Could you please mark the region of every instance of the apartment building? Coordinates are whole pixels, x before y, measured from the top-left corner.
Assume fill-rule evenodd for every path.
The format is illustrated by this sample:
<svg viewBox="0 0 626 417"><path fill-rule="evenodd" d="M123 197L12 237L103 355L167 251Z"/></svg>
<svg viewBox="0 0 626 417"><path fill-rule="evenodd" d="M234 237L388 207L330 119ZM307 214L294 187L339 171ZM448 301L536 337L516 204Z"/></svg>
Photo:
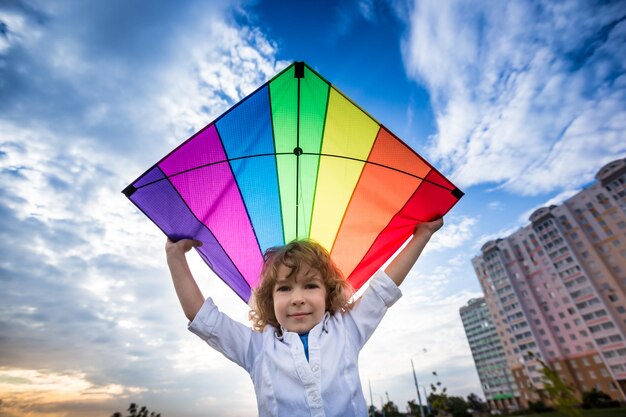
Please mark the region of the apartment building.
<svg viewBox="0 0 626 417"><path fill-rule="evenodd" d="M486 304L484 298L476 298L468 301L467 305L460 308L460 314L484 394L485 398L491 409L508 410L514 411L520 408L518 391L508 366L506 357Z"/></svg>
<svg viewBox="0 0 626 417"><path fill-rule="evenodd" d="M538 357L557 370L563 379L576 388L578 395L597 387L617 400L626 401L626 300L626 158L608 164L597 173L595 183L559 205L537 209L530 217L530 224L506 237L485 243L481 249L481 254L472 261L485 295L485 300L520 395L522 405L539 400L544 387Z"/></svg>

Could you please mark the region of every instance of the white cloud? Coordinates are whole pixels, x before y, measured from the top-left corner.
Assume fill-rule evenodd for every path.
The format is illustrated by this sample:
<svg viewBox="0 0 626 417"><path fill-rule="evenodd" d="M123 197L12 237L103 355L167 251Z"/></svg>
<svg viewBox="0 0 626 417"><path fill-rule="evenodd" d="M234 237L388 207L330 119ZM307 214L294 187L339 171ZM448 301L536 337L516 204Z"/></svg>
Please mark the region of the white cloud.
<svg viewBox="0 0 626 417"><path fill-rule="evenodd" d="M186 65L173 65L159 74L159 80L166 92L161 91L156 99L163 116L173 133L171 137L173 143L178 143L205 125L244 97L252 92L286 66L287 62L275 60L276 46L270 41L256 28L238 28L221 21L210 20L202 30L212 42L198 42L196 36L190 37L184 36L179 40L181 54L175 58Z"/></svg>
<svg viewBox="0 0 626 417"><path fill-rule="evenodd" d="M506 237L512 234L523 226L525 222L521 221L515 224L501 229L495 232L483 234L477 237L474 244L472 248L475 253L477 253L483 245L489 241L498 239Z"/></svg>
<svg viewBox="0 0 626 417"><path fill-rule="evenodd" d="M538 209L544 207L549 207L552 205L559 205L579 192L581 190L568 190L560 193L544 202L544 203L536 206L526 211L519 216L518 221L524 224L530 223L529 219L533 212Z"/></svg>
<svg viewBox="0 0 626 417"><path fill-rule="evenodd" d="M426 251L432 251L455 248L460 246L472 238L477 220L475 217L462 216L458 218L451 216L446 222L441 230L436 233L431 240L426 248Z"/></svg>
<svg viewBox="0 0 626 417"><path fill-rule="evenodd" d="M368 379L372 382L375 401L378 405L377 392L383 394L388 390L393 400L402 410L409 399L416 399L410 361L413 357L419 384L428 385L435 380L431 373L437 371L443 384L455 395L467 395L471 392L482 394L471 354L460 319L459 310L469 299L482 296L481 292L459 289L459 283L467 281L467 255L449 250L443 253L449 258L445 263L440 262L441 255L432 267L432 254L424 254L409 274L401 288L403 296L390 310L362 352L360 362L362 382L369 400Z"/></svg>
<svg viewBox="0 0 626 417"><path fill-rule="evenodd" d="M547 200L543 203L535 206L525 211L517 217L516 221L509 225L495 232L482 234L475 239L475 243L472 245L472 249L477 253L486 242L500 238L505 238L516 232L516 231L530 223L529 219L532 213L539 208L544 207L548 207L552 205L559 205L580 191L581 190L566 190Z"/></svg>
<svg viewBox="0 0 626 417"><path fill-rule="evenodd" d="M487 207L491 210L497 211L502 210L502 203L499 201L492 201L488 203L487 202Z"/></svg>
<svg viewBox="0 0 626 417"><path fill-rule="evenodd" d="M130 397L145 392L145 388L115 384L99 385L89 380L88 376L83 373L59 373L42 370L11 368L3 367L0 371L0 390L3 396L0 406L3 415L10 416L27 415L36 417L43 416L57 416L59 405L78 404L98 404L104 401Z"/></svg>
<svg viewBox="0 0 626 417"><path fill-rule="evenodd" d="M0 33L0 55L7 52L11 47L17 43L27 44L36 41L41 35L40 31L28 24L28 20L27 17L14 10L7 9L5 10L0 10L0 26L3 29Z"/></svg>
<svg viewBox="0 0 626 417"><path fill-rule="evenodd" d="M373 21L375 18L375 9L374 0L360 0L358 3L358 8L360 13L365 19L369 21Z"/></svg>
<svg viewBox="0 0 626 417"><path fill-rule="evenodd" d="M443 383L455 395L466 395L472 392L481 393L479 382L474 370L474 365L459 315L459 309L471 298L482 296L478 293L463 291L453 295L442 296L429 291L430 286L403 288L403 298L390 309L385 318L362 352L360 361L362 383L368 395L367 384L370 379L374 390L393 392L395 404L403 408L408 400L415 399L415 393L410 362L413 357L416 372L420 384L429 384L435 381L431 371L437 371Z"/></svg>
<svg viewBox="0 0 626 417"><path fill-rule="evenodd" d="M134 401L147 401L165 415L204 415L208 410L202 405L193 406L198 397L215 396L219 401L210 410L217 415L250 415L256 409L252 386L246 374L186 331L184 319L165 267L163 234L119 192L122 188L169 150L268 79L286 64L275 59L276 47L258 29L230 24L220 14L204 12L209 16L169 34L178 48L154 66L142 65L139 77L132 66L136 63L116 56L105 59L89 44L89 32L83 37L67 32L76 27L68 16L51 14L54 25L41 25L24 18L25 31L42 32L41 38L17 39L6 48L23 48L24 62L7 62L0 70L19 71L22 66L34 77L33 88L4 97L0 123L0 208L3 214L2 304L0 322L8 332L2 343L3 364L10 363L13 369L46 369L62 392L50 392L55 398L81 396L83 405L98 402L102 416L115 412L121 396L132 395ZM245 323L248 309L195 255L189 260L206 295L211 293L226 313ZM35 404L44 394L33 381L25 391L3 397L3 411L16 401ZM58 100L38 112L42 100L38 85ZM19 119L19 106L32 110L26 123ZM151 42L154 56L163 54L166 46ZM66 410L66 416L86 415L84 409ZM82 28L92 28L92 23L83 15ZM60 34L54 30L60 26L70 28ZM123 133L107 130L117 125ZM79 387L69 393L64 386Z"/></svg>
<svg viewBox="0 0 626 417"><path fill-rule="evenodd" d="M626 141L623 134L626 121L626 59L621 51L626 35L626 21L620 18L624 13L618 2L596 6L583 1L562 3L543 2L540 6L521 1L503 2L474 2L459 0L447 2L416 1L410 16L410 32L403 45L407 73L428 87L437 119L438 132L432 139L431 155L439 161L461 187L492 181L508 190L527 195L577 187L589 181L602 165L626 153Z"/></svg>

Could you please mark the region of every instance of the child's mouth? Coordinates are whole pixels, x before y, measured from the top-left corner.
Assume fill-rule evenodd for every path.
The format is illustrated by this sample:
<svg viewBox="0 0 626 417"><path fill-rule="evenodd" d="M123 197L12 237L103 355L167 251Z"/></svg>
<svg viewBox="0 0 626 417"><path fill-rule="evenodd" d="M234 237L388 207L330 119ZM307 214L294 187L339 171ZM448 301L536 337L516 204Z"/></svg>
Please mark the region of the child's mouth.
<svg viewBox="0 0 626 417"><path fill-rule="evenodd" d="M303 318L311 314L312 313L293 313L295 314L291 314L290 317L298 319L299 318Z"/></svg>

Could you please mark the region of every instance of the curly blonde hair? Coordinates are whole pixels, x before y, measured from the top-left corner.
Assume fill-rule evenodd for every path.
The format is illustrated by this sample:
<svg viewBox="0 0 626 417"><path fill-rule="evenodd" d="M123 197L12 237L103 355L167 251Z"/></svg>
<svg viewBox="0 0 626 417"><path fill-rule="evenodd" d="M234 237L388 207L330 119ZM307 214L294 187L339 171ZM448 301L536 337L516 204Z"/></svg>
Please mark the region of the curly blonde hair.
<svg viewBox="0 0 626 417"><path fill-rule="evenodd" d="M305 265L318 271L322 278L326 291L326 310L332 315L339 311L345 311L352 307L349 301L354 293L353 289L341 272L331 259L328 251L317 242L310 240L296 240L284 246L268 248L264 254L264 261L261 273L260 285L254 292L254 303L249 315L254 329L262 332L266 325L271 325L277 329L281 329L275 314L273 296L275 285L278 278L278 271L282 264L291 270L288 277L294 276Z"/></svg>

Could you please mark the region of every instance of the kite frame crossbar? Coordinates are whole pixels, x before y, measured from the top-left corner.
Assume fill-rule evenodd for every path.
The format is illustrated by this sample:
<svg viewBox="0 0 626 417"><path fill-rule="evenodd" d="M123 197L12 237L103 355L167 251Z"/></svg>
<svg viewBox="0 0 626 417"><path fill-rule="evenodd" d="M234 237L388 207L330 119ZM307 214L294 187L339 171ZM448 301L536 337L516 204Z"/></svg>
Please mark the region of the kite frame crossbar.
<svg viewBox="0 0 626 417"><path fill-rule="evenodd" d="M464 195L462 191L457 188L450 188L425 178L397 168L371 161L369 161L358 158L341 155L321 153L302 152L300 155L319 156L351 160L356 162L360 162L377 166L398 172L423 181L451 192L456 197ZM201 165L178 172L133 188L132 192L167 179L193 171L222 163L258 157L289 155L294 155L296 152L281 152L277 153L266 153L230 158Z"/></svg>

